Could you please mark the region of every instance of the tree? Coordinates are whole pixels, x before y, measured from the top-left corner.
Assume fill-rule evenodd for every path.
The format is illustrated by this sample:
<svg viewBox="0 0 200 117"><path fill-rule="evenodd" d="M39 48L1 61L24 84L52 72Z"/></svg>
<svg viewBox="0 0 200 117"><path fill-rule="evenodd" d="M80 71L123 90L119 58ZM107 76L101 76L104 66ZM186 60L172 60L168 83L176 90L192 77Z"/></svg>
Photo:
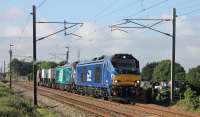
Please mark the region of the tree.
<svg viewBox="0 0 200 117"><path fill-rule="evenodd" d="M31 62L27 62L19 60L15 58L11 61L11 65L13 72L14 72L22 76L24 76L32 72L32 63Z"/></svg>
<svg viewBox="0 0 200 117"><path fill-rule="evenodd" d="M194 87L199 89L200 91L200 65L195 68L194 68L189 69L189 71L187 75L186 76L186 82L187 80L189 84Z"/></svg>
<svg viewBox="0 0 200 117"><path fill-rule="evenodd" d="M153 74L153 78L156 83L156 81L159 82L164 81L169 82L171 77L170 78L171 70L171 61L169 60L164 60L160 62L154 69ZM185 71L183 67L181 65L177 63L175 63L175 81L181 82L185 82Z"/></svg>
<svg viewBox="0 0 200 117"><path fill-rule="evenodd" d="M61 66L66 64L66 61L63 61L59 62L59 65Z"/></svg>
<svg viewBox="0 0 200 117"><path fill-rule="evenodd" d="M57 66L57 63L55 62L49 61L51 62L45 61L41 61L43 62L39 62L37 65L38 69L46 69L53 68Z"/></svg>
<svg viewBox="0 0 200 117"><path fill-rule="evenodd" d="M152 81L153 77L153 73L154 69L158 64L157 62L152 62L154 63L149 63L144 67L143 67L141 75L142 79L142 80L147 81Z"/></svg>

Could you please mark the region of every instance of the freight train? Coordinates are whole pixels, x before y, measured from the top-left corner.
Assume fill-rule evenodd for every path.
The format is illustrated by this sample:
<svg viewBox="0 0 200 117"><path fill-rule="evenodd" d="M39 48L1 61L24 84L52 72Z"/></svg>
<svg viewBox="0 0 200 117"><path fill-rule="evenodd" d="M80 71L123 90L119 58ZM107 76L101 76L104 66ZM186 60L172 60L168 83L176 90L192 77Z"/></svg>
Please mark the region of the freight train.
<svg viewBox="0 0 200 117"><path fill-rule="evenodd" d="M60 89L79 94L84 95L91 95L97 97L102 97L106 99L109 99L115 97L120 97L124 98L129 97L133 98L138 95L138 91L140 84L140 80L141 80L140 76L139 61L134 57L130 54L115 54L111 56L100 56L102 57L91 59L93 60L85 61L73 62L72 64L68 64L63 66L59 66L55 68L38 70L37 74L38 78L38 85L53 88Z"/></svg>

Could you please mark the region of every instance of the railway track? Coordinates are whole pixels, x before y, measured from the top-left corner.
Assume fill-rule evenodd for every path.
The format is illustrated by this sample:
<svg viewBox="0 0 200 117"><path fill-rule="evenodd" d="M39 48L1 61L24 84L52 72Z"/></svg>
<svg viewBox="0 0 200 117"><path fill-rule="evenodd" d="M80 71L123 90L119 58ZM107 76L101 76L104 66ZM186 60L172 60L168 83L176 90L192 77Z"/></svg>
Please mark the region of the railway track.
<svg viewBox="0 0 200 117"><path fill-rule="evenodd" d="M176 111L163 107L153 105L135 104L136 105L123 104L112 102L106 101L99 99L91 98L93 97L83 96L79 95L65 92L53 89L51 89L43 87L38 87L39 93L39 94L58 101L75 107L95 114L95 115L102 116L128 116L133 117L150 116L169 117L197 117L196 115L187 113L185 112L180 112ZM33 87L26 84L24 84L20 86L22 86L29 89L33 89L31 88Z"/></svg>
<svg viewBox="0 0 200 117"><path fill-rule="evenodd" d="M41 95L57 101L62 103L65 104L69 105L82 110L87 111L94 114L98 116L102 116L111 117L111 116L118 117L140 117L142 116L135 114L137 113L130 112L123 110L122 112L122 109L117 107L113 107L100 104L95 104L90 102L90 101L77 98L75 96L71 96L67 95L59 94L61 91L56 90L56 92L51 89L38 87L38 91L39 95ZM20 85L23 87L30 90L34 89L31 87L33 86L24 85Z"/></svg>

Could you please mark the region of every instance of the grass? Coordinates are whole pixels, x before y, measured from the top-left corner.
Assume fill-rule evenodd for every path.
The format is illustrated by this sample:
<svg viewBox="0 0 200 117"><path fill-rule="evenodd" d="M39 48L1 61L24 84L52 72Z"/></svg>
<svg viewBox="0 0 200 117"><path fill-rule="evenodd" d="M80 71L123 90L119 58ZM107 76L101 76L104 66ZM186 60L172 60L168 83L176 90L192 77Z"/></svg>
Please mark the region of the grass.
<svg viewBox="0 0 200 117"><path fill-rule="evenodd" d="M6 87L3 83L0 83L0 117L57 117L59 116L51 112L46 108L38 107L36 110L33 106L30 100L26 100L18 95L12 89L10 92L10 89Z"/></svg>
<svg viewBox="0 0 200 117"><path fill-rule="evenodd" d="M200 114L200 108L198 107L194 107L194 104L190 103L192 102L187 102L184 100L179 100L176 105L176 107L177 107L181 110L194 113Z"/></svg>

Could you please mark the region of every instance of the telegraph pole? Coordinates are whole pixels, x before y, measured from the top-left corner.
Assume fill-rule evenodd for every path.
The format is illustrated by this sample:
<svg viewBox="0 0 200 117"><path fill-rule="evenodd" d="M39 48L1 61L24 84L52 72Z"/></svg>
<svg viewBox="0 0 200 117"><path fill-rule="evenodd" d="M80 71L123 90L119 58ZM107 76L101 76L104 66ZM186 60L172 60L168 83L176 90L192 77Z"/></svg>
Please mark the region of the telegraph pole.
<svg viewBox="0 0 200 117"><path fill-rule="evenodd" d="M3 73L5 74L5 59L4 62L4 66L3 71L4 69Z"/></svg>
<svg viewBox="0 0 200 117"><path fill-rule="evenodd" d="M4 63L3 74L3 78L5 81L5 61L4 59Z"/></svg>
<svg viewBox="0 0 200 117"><path fill-rule="evenodd" d="M11 88L11 84L12 72L11 64L12 60L12 52L11 47L15 45L10 44L10 48L9 52L10 56L10 90Z"/></svg>
<svg viewBox="0 0 200 117"><path fill-rule="evenodd" d="M66 49L67 47L66 56L66 64L70 63L69 62L69 47L67 45Z"/></svg>
<svg viewBox="0 0 200 117"><path fill-rule="evenodd" d="M37 106L37 80L36 76L37 72L36 67L36 9L35 5L32 6L33 12L32 10L33 22L33 72L34 86L34 94L33 98L34 106Z"/></svg>
<svg viewBox="0 0 200 117"><path fill-rule="evenodd" d="M173 97L174 85L175 71L175 51L176 37L176 10L177 9L173 8L173 27L172 42L172 54L171 69L171 90L170 97L170 101L173 102Z"/></svg>

